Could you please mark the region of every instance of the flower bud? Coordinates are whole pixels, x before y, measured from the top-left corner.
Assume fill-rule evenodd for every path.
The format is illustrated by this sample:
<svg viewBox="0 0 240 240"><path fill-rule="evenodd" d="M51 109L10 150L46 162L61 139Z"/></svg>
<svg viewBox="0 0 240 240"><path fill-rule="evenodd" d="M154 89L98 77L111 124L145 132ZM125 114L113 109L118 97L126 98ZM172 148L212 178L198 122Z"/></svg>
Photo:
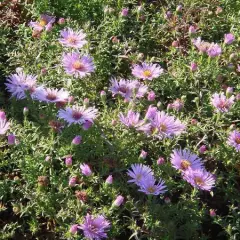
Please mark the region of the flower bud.
<svg viewBox="0 0 240 240"><path fill-rule="evenodd" d="M238 60L238 55L235 53L231 53L229 57L229 60L232 62L234 62Z"/></svg>
<svg viewBox="0 0 240 240"><path fill-rule="evenodd" d="M206 150L207 152L207 148L206 145L203 145L198 149L201 154L203 154Z"/></svg>
<svg viewBox="0 0 240 240"><path fill-rule="evenodd" d="M65 163L67 167L71 167L72 165L72 157L70 156L68 157L66 157L65 162Z"/></svg>
<svg viewBox="0 0 240 240"><path fill-rule="evenodd" d="M71 226L69 230L70 233L72 234L76 234L78 230L78 226L79 225L75 224Z"/></svg>
<svg viewBox="0 0 240 240"><path fill-rule="evenodd" d="M65 19L64 18L60 18L58 21L58 25L59 24L61 25L65 23Z"/></svg>
<svg viewBox="0 0 240 240"><path fill-rule="evenodd" d="M116 199L113 203L113 207L114 206L120 207L118 206L122 205L123 201L124 201L124 197L120 195L119 196L118 195Z"/></svg>
<svg viewBox="0 0 240 240"><path fill-rule="evenodd" d="M198 67L197 63L193 62L191 62L190 69L193 73L194 72L197 71Z"/></svg>
<svg viewBox="0 0 240 240"><path fill-rule="evenodd" d="M146 159L148 153L143 150L141 150L141 153L139 157L143 159Z"/></svg>
<svg viewBox="0 0 240 240"><path fill-rule="evenodd" d="M105 182L108 184L112 184L113 183L113 179L112 175L109 175L106 180Z"/></svg>
<svg viewBox="0 0 240 240"><path fill-rule="evenodd" d="M113 125L111 126L116 126L117 122L114 118L111 123Z"/></svg>
<svg viewBox="0 0 240 240"><path fill-rule="evenodd" d="M72 141L72 144L75 145L79 145L81 143L82 139L83 138L79 135L78 135L74 137Z"/></svg>
<svg viewBox="0 0 240 240"><path fill-rule="evenodd" d="M235 40L235 38L233 34L231 33L227 33L229 34L225 34L224 37L224 43L229 45L230 44Z"/></svg>
<svg viewBox="0 0 240 240"><path fill-rule="evenodd" d="M50 162L51 161L51 157L49 155L47 156L46 156L45 160L46 162Z"/></svg>
<svg viewBox="0 0 240 240"><path fill-rule="evenodd" d="M171 203L171 199L169 197L165 197L164 202L165 200L166 205L167 204Z"/></svg>
<svg viewBox="0 0 240 240"><path fill-rule="evenodd" d="M26 107L24 107L23 110L23 115L26 116L28 115L29 111L30 110Z"/></svg>
<svg viewBox="0 0 240 240"><path fill-rule="evenodd" d="M216 215L216 213L214 209L210 209L209 213L211 217L215 217Z"/></svg>
<svg viewBox="0 0 240 240"><path fill-rule="evenodd" d="M128 16L129 9L127 8L123 8L121 12L121 15L125 17Z"/></svg>
<svg viewBox="0 0 240 240"><path fill-rule="evenodd" d="M82 126L83 130L88 130L91 126L92 128L93 123L89 121L86 121Z"/></svg>
<svg viewBox="0 0 240 240"><path fill-rule="evenodd" d="M8 144L11 145L15 145L16 141L16 138L14 134L9 134L8 137Z"/></svg>
<svg viewBox="0 0 240 240"><path fill-rule="evenodd" d="M75 186L77 181L77 177L72 177L69 179L69 183L68 183L70 187L74 187Z"/></svg>
<svg viewBox="0 0 240 240"><path fill-rule="evenodd" d="M154 92L155 91L150 91L148 94L148 98L147 96L148 100L149 101L154 101L156 96Z"/></svg>
<svg viewBox="0 0 240 240"><path fill-rule="evenodd" d="M192 25L190 26L188 31L190 36L194 36L195 35L197 30L195 26Z"/></svg>
<svg viewBox="0 0 240 240"><path fill-rule="evenodd" d="M84 106L87 107L89 106L89 99L87 98L86 97L83 101Z"/></svg>
<svg viewBox="0 0 240 240"><path fill-rule="evenodd" d="M233 87L227 87L226 91L226 95L227 97L231 97L233 92Z"/></svg>
<svg viewBox="0 0 240 240"><path fill-rule="evenodd" d="M182 5L178 5L176 9L177 14L178 13L181 13L183 9L183 6Z"/></svg>
<svg viewBox="0 0 240 240"><path fill-rule="evenodd" d="M52 24L47 24L46 27L46 31L49 32L52 30L53 26Z"/></svg>
<svg viewBox="0 0 240 240"><path fill-rule="evenodd" d="M165 160L163 157L160 157L157 161L157 165L160 165L164 164Z"/></svg>
<svg viewBox="0 0 240 240"><path fill-rule="evenodd" d="M177 40L176 40L172 42L172 47L178 48L180 45L179 41Z"/></svg>

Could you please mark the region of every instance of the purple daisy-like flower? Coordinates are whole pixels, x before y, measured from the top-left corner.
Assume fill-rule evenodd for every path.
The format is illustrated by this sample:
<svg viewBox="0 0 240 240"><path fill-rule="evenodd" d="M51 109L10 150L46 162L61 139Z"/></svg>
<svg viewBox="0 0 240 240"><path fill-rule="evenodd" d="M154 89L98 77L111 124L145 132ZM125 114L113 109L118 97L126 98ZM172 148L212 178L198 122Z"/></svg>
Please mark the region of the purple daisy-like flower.
<svg viewBox="0 0 240 240"><path fill-rule="evenodd" d="M225 34L224 37L224 43L226 44L230 44L235 40L235 36L231 33L227 33L229 34Z"/></svg>
<svg viewBox="0 0 240 240"><path fill-rule="evenodd" d="M78 49L83 47L87 42L85 39L86 35L87 34L83 33L83 30L78 31L74 31L70 28L68 28L61 31L60 32L62 38L59 39L59 41L62 45L67 47L78 48Z"/></svg>
<svg viewBox="0 0 240 240"><path fill-rule="evenodd" d="M218 112L228 112L233 104L234 104L235 97L233 96L232 96L229 98L228 98L223 94L225 93L219 93L221 94L215 93L212 95L211 102L214 107L215 107Z"/></svg>
<svg viewBox="0 0 240 240"><path fill-rule="evenodd" d="M37 76L32 75L28 75L21 71L17 73L10 75L7 79L7 83L5 83L7 91L11 93L11 97L15 97L18 99L22 99L26 98L26 94L27 90L31 96L35 91L37 87L36 81L37 77Z"/></svg>
<svg viewBox="0 0 240 240"><path fill-rule="evenodd" d="M132 88L129 80L122 79L121 78L119 82L117 79L113 78L110 80L111 84L111 85L109 89L112 92L113 96L118 95L119 95L128 100L132 97Z"/></svg>
<svg viewBox="0 0 240 240"><path fill-rule="evenodd" d="M184 171L188 170L190 168L193 170L199 169L203 167L203 163L201 162L201 158L200 158L195 154L191 153L190 150L185 149L183 150L179 149L181 150L174 149L173 153L171 155L171 162L174 168L177 169Z"/></svg>
<svg viewBox="0 0 240 240"><path fill-rule="evenodd" d="M217 44L213 43L211 43L211 45L209 47L207 51L208 56L212 57L216 57L220 55L221 55L222 51L221 47Z"/></svg>
<svg viewBox="0 0 240 240"><path fill-rule="evenodd" d="M158 112L157 107L153 107L151 104L148 108L147 113L146 111L145 119L149 120L153 120L155 117L157 113Z"/></svg>
<svg viewBox="0 0 240 240"><path fill-rule="evenodd" d="M69 95L68 91L67 91L63 89L57 90L59 89L42 88L38 88L33 95L33 98L38 100L42 102L49 102L53 103L62 102L62 103L67 102Z"/></svg>
<svg viewBox="0 0 240 240"><path fill-rule="evenodd" d="M140 98L144 97L144 96L147 92L148 91L148 87L145 85L136 80L132 81L131 82L130 80L129 85L132 90L134 96L134 93L136 98Z"/></svg>
<svg viewBox="0 0 240 240"><path fill-rule="evenodd" d="M144 131L147 135L151 135L161 139L166 138L164 137L170 138L174 136L179 135L185 130L186 126L183 124L182 124L180 120L176 119L172 116L170 116L164 112L162 110L161 112L157 112L155 116L150 122L150 124L146 125L145 126L145 130L144 128L140 128L140 130Z"/></svg>
<svg viewBox="0 0 240 240"><path fill-rule="evenodd" d="M156 183L154 176L150 175L149 175L141 180L139 185L140 187L139 191L143 192L148 195L157 195L165 193L167 191L165 183L163 180L160 180L160 181Z"/></svg>
<svg viewBox="0 0 240 240"><path fill-rule="evenodd" d="M84 163L80 165L80 168L83 175L87 176L91 176L92 174L92 172L89 166L90 165L88 165Z"/></svg>
<svg viewBox="0 0 240 240"><path fill-rule="evenodd" d="M8 119L4 118L6 119L0 118L0 135L4 135L6 133L10 126L10 123L6 120Z"/></svg>
<svg viewBox="0 0 240 240"><path fill-rule="evenodd" d="M86 76L90 75L90 73L94 72L95 66L94 68L93 59L89 56L81 56L80 53L76 52L72 52L74 53L65 53L63 56L62 60L62 64L67 74L72 75L77 78L77 77L82 78Z"/></svg>
<svg viewBox="0 0 240 240"><path fill-rule="evenodd" d="M201 37L196 38L198 39L193 39L192 41L193 43L198 49L201 53L206 53L208 50L211 44L209 42L203 41L202 42Z"/></svg>
<svg viewBox="0 0 240 240"><path fill-rule="evenodd" d="M67 123L68 121L68 125L75 124L79 124L81 125L86 123L89 122L93 123L93 121L97 116L97 115L98 110L92 107L87 108L83 106L79 106L75 105L71 107L66 107L66 109L60 109L58 112L58 117L65 120Z"/></svg>
<svg viewBox="0 0 240 240"><path fill-rule="evenodd" d="M156 64L148 63L143 62L141 65L134 65L132 69L132 74L136 77L145 80L151 80L155 78L158 78L163 72L163 70L160 65Z"/></svg>
<svg viewBox="0 0 240 240"><path fill-rule="evenodd" d="M50 28L55 21L55 17L54 16L50 16L45 14L42 14L39 21L31 21L29 24L29 26L33 27L34 30L39 31L44 31L42 30L46 29Z"/></svg>
<svg viewBox="0 0 240 240"><path fill-rule="evenodd" d="M236 130L234 130L234 131L230 133L227 143L231 146L235 148L237 152L240 152L240 132Z"/></svg>
<svg viewBox="0 0 240 240"><path fill-rule="evenodd" d="M142 180L146 178L146 177L150 175L152 176L153 174L152 169L145 165L141 164L132 164L131 167L132 170L128 170L127 173L127 175L131 177L132 179L127 182L134 183L139 186L140 186Z"/></svg>
<svg viewBox="0 0 240 240"><path fill-rule="evenodd" d="M125 115L124 117L123 113L120 113L119 116L120 120L125 126L130 127L136 127L140 125L143 121L141 121L139 120L140 114L138 113L136 113L131 110L129 110L126 117Z"/></svg>
<svg viewBox="0 0 240 240"><path fill-rule="evenodd" d="M198 169L194 170L190 169L186 171L185 170L183 177L187 182L188 182L194 187L198 189L209 191L214 187L215 183L216 180L214 175L208 172L204 169Z"/></svg>
<svg viewBox="0 0 240 240"><path fill-rule="evenodd" d="M104 216L100 215L99 215L95 217L92 215L87 214L87 215L83 224L82 224L78 227L83 230L84 236L88 239L94 239L99 240L107 237L106 231L108 231L110 227L110 222L106 220Z"/></svg>

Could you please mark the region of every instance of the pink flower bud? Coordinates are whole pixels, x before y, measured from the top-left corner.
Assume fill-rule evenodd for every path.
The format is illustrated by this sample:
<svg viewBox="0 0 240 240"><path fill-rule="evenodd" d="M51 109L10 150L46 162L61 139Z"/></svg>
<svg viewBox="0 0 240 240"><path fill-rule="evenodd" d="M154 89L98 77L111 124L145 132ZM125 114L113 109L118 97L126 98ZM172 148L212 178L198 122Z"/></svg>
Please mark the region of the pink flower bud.
<svg viewBox="0 0 240 240"><path fill-rule="evenodd" d="M64 18L60 18L58 21L58 23L62 25L63 24L65 23L65 19Z"/></svg>
<svg viewBox="0 0 240 240"><path fill-rule="evenodd" d="M53 26L53 25L49 23L49 24L46 25L46 31L49 32L52 30Z"/></svg>
<svg viewBox="0 0 240 240"><path fill-rule="evenodd" d="M23 115L26 116L27 116L27 115L29 111L30 110L26 107L24 107L23 111Z"/></svg>
<svg viewBox="0 0 240 240"><path fill-rule="evenodd" d="M227 33L229 34L225 34L224 37L224 43L227 44L231 44L235 39L234 35L231 33Z"/></svg>
<svg viewBox="0 0 240 240"><path fill-rule="evenodd" d="M196 32L196 27L192 25L189 27L189 35L194 35Z"/></svg>
<svg viewBox="0 0 240 240"><path fill-rule="evenodd" d="M182 13L183 7L182 5L178 5L176 9L176 12L180 13L181 11Z"/></svg>
<svg viewBox="0 0 240 240"><path fill-rule="evenodd" d="M155 91L150 91L148 94L148 101L154 101L156 96L154 92Z"/></svg>
<svg viewBox="0 0 240 240"><path fill-rule="evenodd" d="M84 106L87 107L89 106L89 99L87 98L86 97L83 101Z"/></svg>
<svg viewBox="0 0 240 240"><path fill-rule="evenodd" d="M125 17L127 16L129 11L128 8L123 8L121 12L121 15Z"/></svg>
<svg viewBox="0 0 240 240"><path fill-rule="evenodd" d="M47 156L46 156L45 160L46 162L50 162L51 158L49 155Z"/></svg>
<svg viewBox="0 0 240 240"><path fill-rule="evenodd" d="M172 42L172 47L178 48L180 44L179 41L176 40Z"/></svg>
<svg viewBox="0 0 240 240"><path fill-rule="evenodd" d="M89 121L86 121L82 126L83 130L88 130L91 126L92 128L93 123Z"/></svg>
<svg viewBox="0 0 240 240"><path fill-rule="evenodd" d="M227 87L226 92L227 97L231 97L233 92L233 87Z"/></svg>
<svg viewBox="0 0 240 240"><path fill-rule="evenodd" d="M47 73L47 69L46 68L42 68L41 70L41 74L44 75Z"/></svg>
<svg viewBox="0 0 240 240"><path fill-rule="evenodd" d="M16 141L16 138L14 134L9 134L8 137L8 144L11 145L15 145Z"/></svg>
<svg viewBox="0 0 240 240"><path fill-rule="evenodd" d="M190 66L190 70L193 72L197 71L198 67L197 63L193 62L192 62Z"/></svg>
<svg viewBox="0 0 240 240"><path fill-rule="evenodd" d="M199 122L195 119L191 119L191 124L193 125L195 125Z"/></svg>
<svg viewBox="0 0 240 240"><path fill-rule="evenodd" d="M72 165L72 157L68 157L65 159L65 163L67 167L71 167Z"/></svg>
<svg viewBox="0 0 240 240"><path fill-rule="evenodd" d="M70 187L74 187L76 185L77 179L76 177L71 177L69 180L69 185Z"/></svg>
<svg viewBox="0 0 240 240"><path fill-rule="evenodd" d="M88 176L92 175L92 172L90 168L87 164L83 163L85 164L81 164L80 167L81 171L83 175Z"/></svg>
<svg viewBox="0 0 240 240"><path fill-rule="evenodd" d="M166 12L164 17L166 18L164 19L170 19L172 16L172 12L170 11L168 11Z"/></svg>
<svg viewBox="0 0 240 240"><path fill-rule="evenodd" d="M106 180L107 185L108 184L112 184L113 183L113 179L112 175L109 175Z"/></svg>
<svg viewBox="0 0 240 240"><path fill-rule="evenodd" d="M71 226L69 232L72 234L76 234L78 230L78 226L79 225L75 224Z"/></svg>
<svg viewBox="0 0 240 240"><path fill-rule="evenodd" d="M160 157L157 161L157 165L160 165L164 164L165 160L163 157Z"/></svg>
<svg viewBox="0 0 240 240"><path fill-rule="evenodd" d="M207 148L206 145L202 145L199 149L199 151L202 155L206 150L207 152Z"/></svg>
<svg viewBox="0 0 240 240"><path fill-rule="evenodd" d="M70 96L69 95L68 100L69 103L73 103L75 98L73 97L75 96Z"/></svg>
<svg viewBox="0 0 240 240"><path fill-rule="evenodd" d="M124 202L124 197L120 195L119 196L118 195L116 199L113 203L113 205L119 207L121 204L122 206L123 200Z"/></svg>
<svg viewBox="0 0 240 240"><path fill-rule="evenodd" d="M140 158L145 159L146 159L148 153L143 150L141 150Z"/></svg>
<svg viewBox="0 0 240 240"><path fill-rule="evenodd" d="M236 96L236 100L239 101L240 101L240 94L239 92Z"/></svg>
<svg viewBox="0 0 240 240"><path fill-rule="evenodd" d="M79 135L78 135L74 137L72 141L72 144L75 145L79 145L81 143L82 139L83 138Z"/></svg>
<svg viewBox="0 0 240 240"><path fill-rule="evenodd" d="M167 196L164 200L166 204L167 204L171 203L171 199L168 197Z"/></svg>
<svg viewBox="0 0 240 240"><path fill-rule="evenodd" d="M211 217L215 217L216 215L216 213L214 209L210 209L209 213Z"/></svg>

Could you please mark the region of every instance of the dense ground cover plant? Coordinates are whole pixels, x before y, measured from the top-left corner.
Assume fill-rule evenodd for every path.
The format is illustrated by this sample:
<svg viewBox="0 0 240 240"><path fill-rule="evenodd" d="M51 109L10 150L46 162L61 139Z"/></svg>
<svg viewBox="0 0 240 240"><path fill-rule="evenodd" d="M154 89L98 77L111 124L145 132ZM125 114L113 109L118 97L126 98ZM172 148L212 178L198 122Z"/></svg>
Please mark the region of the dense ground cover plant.
<svg viewBox="0 0 240 240"><path fill-rule="evenodd" d="M240 126L239 122L240 98L239 24L238 24L240 1L155 1L93 0L15 1L1 2L1 57L0 75L1 81L0 142L1 152L0 193L1 209L0 213L1 239L239 239L240 146Z"/></svg>

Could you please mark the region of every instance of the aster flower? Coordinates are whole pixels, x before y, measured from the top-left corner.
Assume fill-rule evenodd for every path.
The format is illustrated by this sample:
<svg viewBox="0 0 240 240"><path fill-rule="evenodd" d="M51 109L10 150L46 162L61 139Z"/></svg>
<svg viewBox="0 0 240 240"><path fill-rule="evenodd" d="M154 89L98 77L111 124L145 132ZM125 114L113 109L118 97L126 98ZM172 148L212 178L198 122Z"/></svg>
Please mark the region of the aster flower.
<svg viewBox="0 0 240 240"><path fill-rule="evenodd" d="M225 34L224 37L224 43L226 44L230 44L235 40L235 36L231 33L227 33L229 34Z"/></svg>
<svg viewBox="0 0 240 240"><path fill-rule="evenodd" d="M234 104L234 100L235 98L236 97L232 96L229 98L228 98L223 94L225 93L219 93L221 94L215 93L212 95L211 102L214 107L215 107L218 112L228 112L233 104Z"/></svg>
<svg viewBox="0 0 240 240"><path fill-rule="evenodd" d="M79 106L75 105L71 107L66 107L66 109L60 109L58 112L58 117L65 120L67 123L68 121L68 125L75 124L80 124L80 125L84 124L88 122L93 123L93 121L97 116L97 109L96 109L92 107L87 108L83 106Z"/></svg>
<svg viewBox="0 0 240 240"><path fill-rule="evenodd" d="M69 95L68 91L67 91L63 89L58 90L58 89L43 88L39 88L34 92L33 97L33 98L38 100L42 102L46 102L53 103L61 102L62 103L67 102Z"/></svg>
<svg viewBox="0 0 240 240"><path fill-rule="evenodd" d="M157 113L158 112L157 107L153 107L152 105L149 105L148 109L145 116L145 119L149 120L153 120L155 117Z"/></svg>
<svg viewBox="0 0 240 240"><path fill-rule="evenodd" d="M211 45L209 47L207 51L208 56L213 57L215 57L221 55L222 51L221 47L217 44L211 43Z"/></svg>
<svg viewBox="0 0 240 240"><path fill-rule="evenodd" d="M203 167L203 163L201 162L201 158L200 158L195 154L191 153L190 150L186 150L186 149L183 150L179 149L181 150L174 149L173 153L171 155L171 162L174 168L177 169L184 171L188 170L190 168L194 170L199 169Z"/></svg>
<svg viewBox="0 0 240 240"><path fill-rule="evenodd" d="M192 41L193 43L198 49L201 53L206 53L208 50L211 44L209 42L203 41L202 42L201 37L196 38L198 39L193 39Z"/></svg>
<svg viewBox="0 0 240 240"><path fill-rule="evenodd" d="M46 29L50 28L55 21L55 17L44 14L43 13L40 17L40 20L35 22L31 21L29 24L29 26L33 27L33 29L40 32L44 30L45 29Z"/></svg>
<svg viewBox="0 0 240 240"><path fill-rule="evenodd" d="M144 96L147 92L148 91L148 87L145 85L136 80L132 81L130 81L129 85L132 90L134 96L134 93L136 98L140 98L144 97Z"/></svg>
<svg viewBox="0 0 240 240"><path fill-rule="evenodd" d="M83 175L88 176L92 175L92 172L90 168L87 164L84 163L80 165L80 168Z"/></svg>
<svg viewBox="0 0 240 240"><path fill-rule="evenodd" d="M157 78L163 73L163 69L158 64L146 63L144 62L140 65L134 65L132 69L132 74L136 77L145 80L152 80L153 78Z"/></svg>
<svg viewBox="0 0 240 240"><path fill-rule="evenodd" d="M61 31L60 32L62 38L59 39L59 41L63 46L77 48L81 48L88 42L85 40L86 34L83 33L83 30L78 31L74 32L71 28L68 28Z"/></svg>
<svg viewBox="0 0 240 240"><path fill-rule="evenodd" d="M227 143L231 146L234 147L237 152L240 152L240 132L236 130L234 130L234 131L230 133Z"/></svg>
<svg viewBox="0 0 240 240"><path fill-rule="evenodd" d="M10 126L10 123L6 120L8 119L4 118L6 119L0 118L0 135L4 135L6 133Z"/></svg>
<svg viewBox="0 0 240 240"><path fill-rule="evenodd" d="M198 169L194 170L190 169L186 171L185 170L183 177L187 182L188 182L194 187L198 189L209 191L214 187L216 179L215 179L214 175L208 172L204 169Z"/></svg>
<svg viewBox="0 0 240 240"><path fill-rule="evenodd" d="M149 175L141 180L139 185L140 187L139 191L143 192L148 195L157 195L165 193L167 191L165 183L163 180L160 180L160 181L156 183L154 176L150 175Z"/></svg>
<svg viewBox="0 0 240 240"><path fill-rule="evenodd" d="M162 110L161 112L157 112L155 116L150 122L150 124L144 126L142 126L138 129L141 130L145 132L145 134L154 136L160 139L162 139L166 137L169 138L173 137L173 136L181 134L185 129L187 127L183 124L182 124L180 120L176 119L172 116L170 116L164 112Z"/></svg>
<svg viewBox="0 0 240 240"><path fill-rule="evenodd" d="M171 108L175 110L175 111L179 111L184 107L184 103L181 99L177 99L171 104Z"/></svg>
<svg viewBox="0 0 240 240"><path fill-rule="evenodd" d="M81 56L80 53L76 52L72 52L74 53L65 53L63 56L62 60L62 64L67 74L72 75L77 78L82 78L86 76L90 75L91 72L94 72L95 66L94 68L93 59L89 56Z"/></svg>
<svg viewBox="0 0 240 240"><path fill-rule="evenodd" d="M37 87L36 81L37 77L37 76L32 75L28 75L23 72L18 72L18 73L10 75L7 79L7 83L5 83L7 91L11 93L11 97L15 97L18 99L22 99L26 98L26 94L27 90L31 96L35 91Z"/></svg>
<svg viewBox="0 0 240 240"><path fill-rule="evenodd" d="M130 127L136 127L144 121L140 121L139 119L140 115L139 113L136 113L131 110L129 110L126 117L121 112L119 115L120 120L125 126Z"/></svg>
<svg viewBox="0 0 240 240"><path fill-rule="evenodd" d="M131 167L132 170L128 170L127 175L131 177L132 179L127 182L134 183L139 186L140 186L140 182L144 179L149 175L153 175L152 169L145 165L141 164L132 164Z"/></svg>
<svg viewBox="0 0 240 240"><path fill-rule="evenodd" d="M95 217L92 215L87 214L87 215L83 224L81 224L79 228L83 230L84 236L88 239L94 239L99 240L107 237L106 230L107 232L110 226L110 222L106 220L104 216L100 215L99 215Z"/></svg>

